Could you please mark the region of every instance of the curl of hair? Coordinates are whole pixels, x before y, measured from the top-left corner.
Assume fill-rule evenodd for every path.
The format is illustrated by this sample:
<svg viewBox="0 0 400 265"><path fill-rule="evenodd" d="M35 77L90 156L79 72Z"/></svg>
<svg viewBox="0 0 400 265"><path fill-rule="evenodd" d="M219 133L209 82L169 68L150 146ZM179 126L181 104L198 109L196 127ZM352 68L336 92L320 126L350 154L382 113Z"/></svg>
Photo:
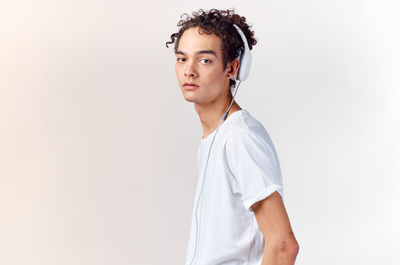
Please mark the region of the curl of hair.
<svg viewBox="0 0 400 265"><path fill-rule="evenodd" d="M233 24L236 24L243 32L246 37L250 51L257 42L254 36L254 32L249 29L253 26L246 23L246 18L235 13L235 8L231 9L221 10L215 9L211 9L207 11L200 9L197 11L193 11L190 17L186 12L180 16L181 20L176 24L180 28L178 32L174 33L170 36L171 40L165 43L168 49L168 44L174 44L174 51L177 51L180 39L184 32L188 29L194 27L199 27L199 34L211 34L213 33L221 38L222 42L223 66L223 70L225 70L227 63L232 61L239 56L238 50L245 47L239 34ZM230 79L230 87L236 82Z"/></svg>

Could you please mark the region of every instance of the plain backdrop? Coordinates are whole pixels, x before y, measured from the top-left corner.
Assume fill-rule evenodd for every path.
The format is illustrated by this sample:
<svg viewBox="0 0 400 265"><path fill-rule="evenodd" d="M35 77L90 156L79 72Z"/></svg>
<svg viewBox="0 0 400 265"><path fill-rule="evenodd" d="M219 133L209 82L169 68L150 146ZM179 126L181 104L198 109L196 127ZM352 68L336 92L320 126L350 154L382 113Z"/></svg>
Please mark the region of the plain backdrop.
<svg viewBox="0 0 400 265"><path fill-rule="evenodd" d="M164 45L176 30L180 15L202 8L234 8L251 24L258 42L253 49L253 64L249 78L238 88L237 102L261 122L270 134L278 153L282 170L287 211L301 250L295 263L301 265L398 264L398 250L400 243L400 118L400 68L399 5L397 1L316 0L250 1L96 1L92 0L30 1L2 0L0 4L0 265L101 265L105 264L172 265L184 263L197 174L197 150L202 134L199 118L192 104L184 100L176 79L174 50Z"/></svg>

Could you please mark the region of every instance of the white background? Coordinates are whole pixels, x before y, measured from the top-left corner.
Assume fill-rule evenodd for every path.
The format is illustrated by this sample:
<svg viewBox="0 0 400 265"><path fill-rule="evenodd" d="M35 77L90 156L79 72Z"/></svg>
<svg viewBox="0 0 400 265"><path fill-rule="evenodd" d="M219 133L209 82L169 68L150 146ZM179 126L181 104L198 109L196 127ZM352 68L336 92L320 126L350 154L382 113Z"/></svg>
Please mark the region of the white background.
<svg viewBox="0 0 400 265"><path fill-rule="evenodd" d="M239 89L236 102L264 124L276 147L281 162L287 210L301 249L295 264L306 265L398 264L400 184L400 99L399 4L395 1L243 1L161 1L28 1L2 0L0 4L0 264L26 265L184 264L197 172L197 149L202 133L200 122L192 104L184 100L175 77L173 48L164 47L170 35L178 30L177 23L181 14L203 8L234 8L252 24L258 41L253 50L253 64L249 78Z"/></svg>

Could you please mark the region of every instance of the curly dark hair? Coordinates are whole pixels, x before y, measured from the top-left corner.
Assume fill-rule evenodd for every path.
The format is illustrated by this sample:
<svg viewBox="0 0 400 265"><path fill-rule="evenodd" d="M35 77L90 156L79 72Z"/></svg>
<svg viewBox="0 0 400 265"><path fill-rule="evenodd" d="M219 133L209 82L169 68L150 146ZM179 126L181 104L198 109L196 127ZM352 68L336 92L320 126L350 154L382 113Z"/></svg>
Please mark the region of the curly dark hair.
<svg viewBox="0 0 400 265"><path fill-rule="evenodd" d="M239 34L233 24L235 24L242 30L246 37L250 51L257 42L257 41L254 37L254 31L249 30L252 25L249 26L246 22L246 18L235 13L234 7L231 9L223 10L213 9L206 11L202 9L192 12L193 17L190 17L186 12L179 17L181 18L186 14L186 19L182 19L176 24L180 28L178 32L171 35L171 41L166 42L166 47L169 48L168 44L174 44L174 51L177 51L180 39L184 32L186 30L192 27L199 27L204 33L209 34L213 33L221 38L222 42L223 66L223 70L227 68L227 63L232 61L239 56L238 50L242 47L244 48L242 40ZM230 87L236 82L230 79Z"/></svg>

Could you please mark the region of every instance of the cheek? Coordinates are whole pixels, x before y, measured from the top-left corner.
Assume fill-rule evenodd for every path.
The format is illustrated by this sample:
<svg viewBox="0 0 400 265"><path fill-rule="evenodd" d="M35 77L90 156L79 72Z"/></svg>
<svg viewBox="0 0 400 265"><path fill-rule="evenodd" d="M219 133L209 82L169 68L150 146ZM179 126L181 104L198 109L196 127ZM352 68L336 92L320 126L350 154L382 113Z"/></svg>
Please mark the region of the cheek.
<svg viewBox="0 0 400 265"><path fill-rule="evenodd" d="M207 79L208 81L213 82L213 83L218 82L223 80L223 72L218 69L216 67L214 68L207 69L206 73Z"/></svg>
<svg viewBox="0 0 400 265"><path fill-rule="evenodd" d="M175 71L178 78L180 76L182 71L181 70L179 66L175 66Z"/></svg>

